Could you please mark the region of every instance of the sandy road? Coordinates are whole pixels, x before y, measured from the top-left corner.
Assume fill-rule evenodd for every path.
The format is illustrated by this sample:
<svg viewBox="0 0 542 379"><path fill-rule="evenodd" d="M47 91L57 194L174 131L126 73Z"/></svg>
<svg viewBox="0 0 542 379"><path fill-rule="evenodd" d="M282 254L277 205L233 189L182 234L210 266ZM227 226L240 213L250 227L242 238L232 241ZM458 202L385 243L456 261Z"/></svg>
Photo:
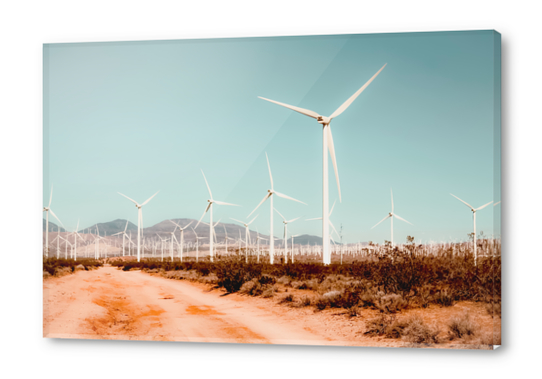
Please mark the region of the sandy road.
<svg viewBox="0 0 542 379"><path fill-rule="evenodd" d="M44 337L65 338L122 339L217 342L267 343L278 344L342 344L316 332L290 319L286 320L273 312L238 296L224 296L222 292L206 290L203 286L184 281L172 280L136 271L124 272L112 267L105 267L92 271L82 271L60 278L49 279L44 282Z"/></svg>

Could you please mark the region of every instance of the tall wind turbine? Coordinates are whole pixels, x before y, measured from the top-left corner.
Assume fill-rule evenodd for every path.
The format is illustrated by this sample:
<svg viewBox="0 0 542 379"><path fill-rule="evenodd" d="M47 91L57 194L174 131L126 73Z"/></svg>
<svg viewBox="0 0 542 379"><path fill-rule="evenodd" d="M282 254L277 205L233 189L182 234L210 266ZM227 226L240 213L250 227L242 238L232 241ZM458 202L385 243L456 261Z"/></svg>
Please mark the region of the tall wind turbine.
<svg viewBox="0 0 542 379"><path fill-rule="evenodd" d="M200 218L196 226L196 229L206 213L210 210L210 223L209 221L210 235L209 239L210 241L210 259L212 263L214 257L213 244L213 237L214 233L213 228L214 227L213 222L213 204L215 203L220 205L239 206L237 205L215 200L213 198L212 193L204 174L202 169L202 174L209 192L210 197L211 198L207 200L209 204L207 206L203 214Z"/></svg>
<svg viewBox="0 0 542 379"><path fill-rule="evenodd" d="M314 111L301 108L276 101L261 97L259 98L285 107L312 118L316 119L318 123L322 125L323 129L323 221L322 219L323 231L322 235L323 241L323 264L331 264L331 259L329 239L329 225L328 221L329 217L328 174L328 150L331 157L334 168L340 199L341 201L341 195L339 178L332 135L330 127L330 123L332 119L342 114L370 83L376 78L386 65L386 64L355 93L328 117L320 115Z"/></svg>
<svg viewBox="0 0 542 379"><path fill-rule="evenodd" d="M288 236L287 235L287 231L288 223L292 223L302 217L300 217L294 218L296 219L286 220L285 217L276 209L274 210L280 215L283 220L284 228L284 237L283 235L284 243L284 254L283 254L286 260L287 260L287 240Z"/></svg>
<svg viewBox="0 0 542 379"><path fill-rule="evenodd" d="M188 228L192 223L194 221L191 221L183 228L172 220L168 220L171 222L179 228L180 230L181 235L180 236L180 257L181 263L183 260L183 256L184 238L184 230Z"/></svg>
<svg viewBox="0 0 542 379"><path fill-rule="evenodd" d="M372 229L384 221L388 218L392 219L391 220L391 243L392 247L394 245L393 240L393 218L396 218L411 225L414 225L403 218L394 213L394 209L393 194L391 189L390 188L391 196L391 212L383 219L371 228Z"/></svg>
<svg viewBox="0 0 542 379"><path fill-rule="evenodd" d="M274 211L273 200L273 195L276 195L280 197L298 202L307 205L306 203L302 202L284 194L278 192L274 190L273 180L271 171L268 157L266 152L267 163L270 177L271 187L268 192L263 199L251 213L246 217L248 218L270 197L270 246L269 248L270 264L273 264L274 258L274 249L273 226L273 215Z"/></svg>
<svg viewBox="0 0 542 379"><path fill-rule="evenodd" d="M46 246L45 251L46 257L47 259L49 254L48 233L48 229L49 212L55 217L64 228L65 229L64 225L62 223L55 214L51 208L52 199L53 191L53 185L51 189L50 199L49 203L47 207L43 207L43 211L46 212Z"/></svg>
<svg viewBox="0 0 542 379"><path fill-rule="evenodd" d="M474 237L474 241L473 239L474 245L474 251L475 265L476 267L477 259L477 252L476 233L476 212L484 208L494 202L492 201L480 207L476 208L472 207L471 205L454 195L450 193L451 195L469 207L473 213L473 217Z"/></svg>
<svg viewBox="0 0 542 379"><path fill-rule="evenodd" d="M138 229L137 250L137 260L139 263L140 259L140 242L143 225L142 214L142 207L148 203L159 191L153 195L144 202L141 204L138 203L134 200L119 192L118 193L128 199L134 203L138 210Z"/></svg>

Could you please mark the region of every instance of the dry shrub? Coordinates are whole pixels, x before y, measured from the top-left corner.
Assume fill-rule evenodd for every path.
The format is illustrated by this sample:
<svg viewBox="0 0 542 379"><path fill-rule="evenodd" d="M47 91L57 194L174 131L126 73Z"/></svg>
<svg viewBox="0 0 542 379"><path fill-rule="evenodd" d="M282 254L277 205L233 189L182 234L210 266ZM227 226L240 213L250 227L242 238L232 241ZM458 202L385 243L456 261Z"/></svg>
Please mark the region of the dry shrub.
<svg viewBox="0 0 542 379"><path fill-rule="evenodd" d="M328 306L332 308L341 307L343 303L342 292L334 290L336 291L330 291L320 296L319 297L316 302L316 305L319 310L322 310L328 307Z"/></svg>
<svg viewBox="0 0 542 379"><path fill-rule="evenodd" d="M388 294L383 296L382 296L376 300L375 305L380 311L387 313L395 313L407 307L408 303L401 295L397 294Z"/></svg>
<svg viewBox="0 0 542 379"><path fill-rule="evenodd" d="M451 340L464 338L469 339L477 335L480 329L479 325L475 324L471 318L469 313L465 313L460 316L455 316L449 321L448 326L448 331L449 339Z"/></svg>
<svg viewBox="0 0 542 379"><path fill-rule="evenodd" d="M402 331L402 339L407 342L414 343L438 343L438 335L440 331L436 327L432 327L426 324L420 316L416 315L410 317L404 321L404 327Z"/></svg>
<svg viewBox="0 0 542 379"><path fill-rule="evenodd" d="M386 335L387 331L392 325L395 321L395 317L381 313L375 317L371 318L366 321L366 329L364 334L368 335L377 336L381 336Z"/></svg>
<svg viewBox="0 0 542 379"><path fill-rule="evenodd" d="M485 306L488 313L493 317L495 317L496 316L500 318L501 316L501 302L499 301L497 302L492 302L486 303L486 306Z"/></svg>
<svg viewBox="0 0 542 379"><path fill-rule="evenodd" d="M444 307L451 306L454 304L454 300L455 296L454 297L453 291L446 289L438 292L434 297L434 302Z"/></svg>
<svg viewBox="0 0 542 379"><path fill-rule="evenodd" d="M264 298L270 298L274 297L274 296L277 291L277 290L276 286L272 285L267 285L265 289L263 291L261 296Z"/></svg>
<svg viewBox="0 0 542 379"><path fill-rule="evenodd" d="M311 298L308 296L303 296L301 300L301 306L306 307L310 306L312 302Z"/></svg>
<svg viewBox="0 0 542 379"><path fill-rule="evenodd" d="M69 267L56 267L54 271L54 276L61 277L72 273L72 269Z"/></svg>
<svg viewBox="0 0 542 379"><path fill-rule="evenodd" d="M292 303L294 299L294 296L291 294L289 294L285 296L280 300L280 303Z"/></svg>

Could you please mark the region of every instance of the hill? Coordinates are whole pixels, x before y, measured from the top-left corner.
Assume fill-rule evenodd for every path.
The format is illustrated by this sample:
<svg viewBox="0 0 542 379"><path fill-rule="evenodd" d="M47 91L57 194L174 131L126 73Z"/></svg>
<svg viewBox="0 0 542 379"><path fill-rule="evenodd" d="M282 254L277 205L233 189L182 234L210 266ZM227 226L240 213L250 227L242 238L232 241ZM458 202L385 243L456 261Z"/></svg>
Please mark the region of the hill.
<svg viewBox="0 0 542 379"><path fill-rule="evenodd" d="M60 232L65 232L66 230L62 227L59 228L59 226L51 221L50 220L48 224L49 228L49 232L58 232L60 228ZM43 232L47 231L46 230L46 221L47 220L43 219Z"/></svg>

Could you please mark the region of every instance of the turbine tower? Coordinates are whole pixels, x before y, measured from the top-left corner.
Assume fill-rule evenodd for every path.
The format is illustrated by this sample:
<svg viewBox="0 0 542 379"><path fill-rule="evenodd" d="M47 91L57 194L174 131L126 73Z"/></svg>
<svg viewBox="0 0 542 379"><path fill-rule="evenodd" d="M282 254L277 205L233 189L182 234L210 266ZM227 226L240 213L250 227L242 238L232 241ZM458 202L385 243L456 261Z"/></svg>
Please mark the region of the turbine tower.
<svg viewBox="0 0 542 379"><path fill-rule="evenodd" d="M391 189L390 188L391 196L391 212L383 219L371 228L372 229L384 221L388 218L390 218L391 224L391 243L392 247L394 245L393 240L393 218L396 218L411 225L414 225L403 218L399 216L394 213L394 209L393 194Z"/></svg>
<svg viewBox="0 0 542 379"><path fill-rule="evenodd" d="M213 220L213 204L215 203L219 205L239 206L239 205L218 201L213 199L212 193L209 186L202 169L202 174L209 192L210 197L211 198L207 200L209 204L207 206L203 214L200 218L195 228L196 229L206 213L210 210L210 223L209 221L210 235L209 239L210 241L210 259L212 263L214 257L213 244L214 227Z"/></svg>
<svg viewBox="0 0 542 379"><path fill-rule="evenodd" d="M258 216L257 214L252 220L247 223L246 223L242 221L231 218L233 220L240 223L245 226L245 246L246 244L245 257L246 263L248 263L248 246L250 235L249 226Z"/></svg>
<svg viewBox="0 0 542 379"><path fill-rule="evenodd" d="M302 217L300 217L294 218L296 219L286 220L285 217L276 209L274 210L280 215L283 220L284 228L284 237L283 235L284 243L284 254L283 254L286 260L287 260L287 231L288 223L292 223Z"/></svg>
<svg viewBox="0 0 542 379"><path fill-rule="evenodd" d="M276 101L261 97L259 98L285 107L312 118L316 119L318 123L322 125L323 129L323 218L322 222L323 230L322 236L323 242L323 264L331 264L331 259L329 239L329 205L328 182L328 150L331 157L334 168L339 194L339 198L341 202L341 195L339 178L332 135L330 127L330 123L332 119L338 116L346 110L351 104L361 93L378 75L384 68L386 63L382 68L345 102L329 117L323 116L313 111L297 107Z"/></svg>
<svg viewBox="0 0 542 379"><path fill-rule="evenodd" d="M158 191L144 202L145 203L140 204L138 203L134 200L119 192L118 193L128 199L134 203L138 210L138 230L137 249L137 260L139 263L140 259L140 243L143 225L142 214L142 207L148 203L159 191Z"/></svg>
<svg viewBox="0 0 542 379"><path fill-rule="evenodd" d="M191 221L183 228L172 220L168 220L171 222L179 228L181 233L180 240L180 257L181 263L183 260L183 256L184 238L184 230L188 228L192 223L194 221Z"/></svg>
<svg viewBox="0 0 542 379"><path fill-rule="evenodd" d="M274 249L273 226L273 215L274 211L273 202L273 195L277 195L277 196L291 200L307 205L307 204L301 201L295 199L284 194L274 191L273 179L271 171L268 157L266 152L267 163L270 177L271 187L268 192L263 199L251 213L246 217L248 218L270 197L270 243L269 250L270 260L270 264L273 264L274 258Z"/></svg>
<svg viewBox="0 0 542 379"><path fill-rule="evenodd" d="M53 185L51 189L50 199L49 203L47 207L43 207L43 211L46 212L46 241L45 254L47 259L49 254L48 233L48 229L49 212L55 217L64 228L65 230L65 227L52 210L51 207L53 191Z"/></svg>
<svg viewBox="0 0 542 379"><path fill-rule="evenodd" d="M474 240L473 238L474 246L474 251L475 267L477 263L477 253L476 234L476 212L484 208L494 202L492 201L480 207L476 208L472 207L471 205L454 195L450 193L451 195L469 207L473 213L473 222Z"/></svg>

